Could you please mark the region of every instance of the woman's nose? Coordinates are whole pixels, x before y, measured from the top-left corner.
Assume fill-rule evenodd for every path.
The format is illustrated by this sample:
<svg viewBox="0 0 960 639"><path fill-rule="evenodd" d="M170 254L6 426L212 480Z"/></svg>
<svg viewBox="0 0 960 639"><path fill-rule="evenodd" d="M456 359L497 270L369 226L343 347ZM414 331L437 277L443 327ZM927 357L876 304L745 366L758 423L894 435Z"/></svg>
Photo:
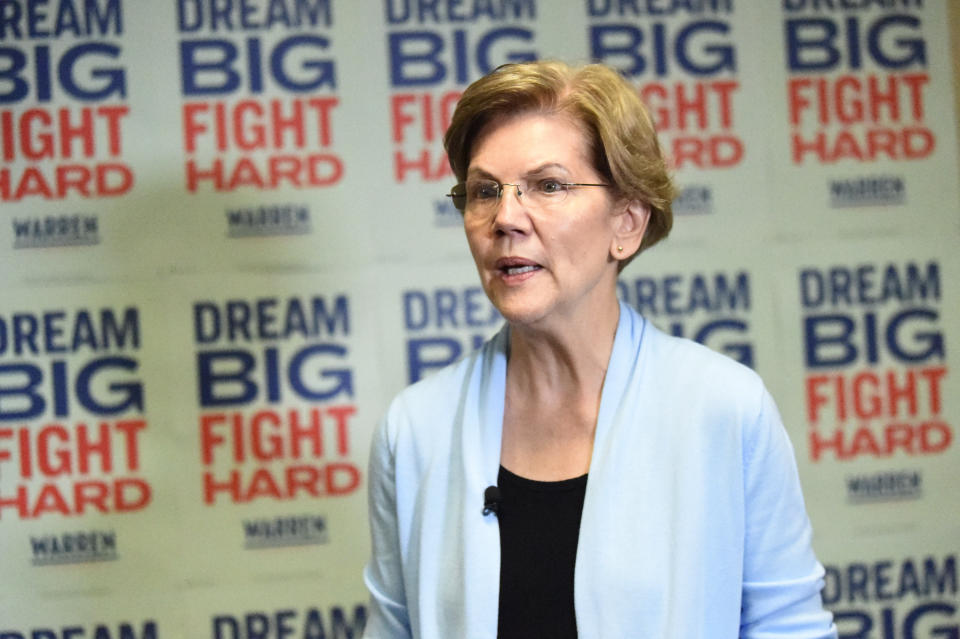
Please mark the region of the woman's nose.
<svg viewBox="0 0 960 639"><path fill-rule="evenodd" d="M494 220L496 229L503 232L524 230L527 221L524 201L522 196L523 192L520 185L506 183L501 185L502 190L497 205ZM514 187L516 193L507 193L507 187Z"/></svg>
<svg viewBox="0 0 960 639"><path fill-rule="evenodd" d="M519 184L504 183L500 185L500 195L499 199L502 200L506 195L506 187L514 187L516 190L516 195L519 199L523 194Z"/></svg>

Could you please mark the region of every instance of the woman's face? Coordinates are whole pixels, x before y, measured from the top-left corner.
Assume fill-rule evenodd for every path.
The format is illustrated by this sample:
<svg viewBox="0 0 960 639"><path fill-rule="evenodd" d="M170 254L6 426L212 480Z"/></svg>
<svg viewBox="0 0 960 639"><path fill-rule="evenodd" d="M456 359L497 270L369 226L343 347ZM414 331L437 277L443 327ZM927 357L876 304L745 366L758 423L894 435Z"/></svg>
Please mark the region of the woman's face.
<svg viewBox="0 0 960 639"><path fill-rule="evenodd" d="M560 205L538 207L530 196L518 196L516 187L504 186L499 201L480 214L468 206L464 216L466 236L487 295L506 319L515 324L554 325L557 321L586 321L604 304L615 300L617 220L627 206L615 202L611 188L593 186L571 187ZM529 113L491 122L474 143L466 180L491 179L503 184L516 184L525 191L547 179L562 183L604 183L591 164L585 134L570 118L561 115Z"/></svg>

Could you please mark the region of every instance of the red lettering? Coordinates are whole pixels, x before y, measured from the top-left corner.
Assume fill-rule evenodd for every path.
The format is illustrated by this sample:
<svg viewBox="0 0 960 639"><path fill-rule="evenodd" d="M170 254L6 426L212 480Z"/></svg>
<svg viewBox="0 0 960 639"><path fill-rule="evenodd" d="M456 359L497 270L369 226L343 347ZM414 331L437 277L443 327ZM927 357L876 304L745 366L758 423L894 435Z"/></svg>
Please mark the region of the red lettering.
<svg viewBox="0 0 960 639"><path fill-rule="evenodd" d="M98 511L102 513L108 513L110 509L108 504L109 492L109 487L105 482L87 481L85 482L77 482L74 486L74 501L77 514L82 514L86 511L87 506L91 506Z"/></svg>
<svg viewBox="0 0 960 639"><path fill-rule="evenodd" d="M26 197L37 196L44 199L53 199L53 192L40 169L36 167L27 167L22 174L20 181L11 199L16 200L20 200Z"/></svg>
<svg viewBox="0 0 960 639"><path fill-rule="evenodd" d="M807 376L806 385L807 421L812 425L819 424L823 410L828 409L829 416L842 423L852 416L860 421L884 417L897 418L906 416L915 417L921 415L937 416L941 411L941 383L947 371L943 366L902 369L890 369L879 373L871 369L843 374L822 374Z"/></svg>
<svg viewBox="0 0 960 639"><path fill-rule="evenodd" d="M66 164L47 167L27 166L19 173L8 167L0 168L0 201L16 201L33 197L49 200L66 198L73 192L82 197L95 197L102 198L118 196L128 192L132 188L134 179L132 170L128 166L118 163L104 163L92 165Z"/></svg>
<svg viewBox="0 0 960 639"><path fill-rule="evenodd" d="M283 498L279 487L275 481L269 468L260 468L254 471L252 479L250 480L248 489L242 501L248 502L261 497L267 497L279 500Z"/></svg>
<svg viewBox="0 0 960 639"><path fill-rule="evenodd" d="M921 451L928 454L939 453L949 448L952 442L952 430L945 422L934 420L923 423L920 428Z"/></svg>
<svg viewBox="0 0 960 639"><path fill-rule="evenodd" d="M834 78L819 78L799 77L789 79L787 87L789 120L792 126L799 127L807 115L812 115L819 126L838 123L847 126L860 123L901 123L909 117L913 123L921 123L924 118L924 100L923 91L930 78L925 72L864 77L853 75L845 75Z"/></svg>
<svg viewBox="0 0 960 639"><path fill-rule="evenodd" d="M246 503L265 500L287 501L303 494L312 497L331 497L349 495L359 489L362 476L360 471L354 464L346 462L333 462L323 465L294 464L284 468L260 467L246 472L236 469L229 471L225 479L218 479L213 472L205 472L203 476L203 496L205 505L214 505L220 495L234 503Z"/></svg>
<svg viewBox="0 0 960 639"><path fill-rule="evenodd" d="M275 432L282 423L278 414L271 411L262 411L255 414L251 420L252 450L254 458L261 461L268 461L283 456L283 437ZM264 435L264 424L271 431L269 435Z"/></svg>
<svg viewBox="0 0 960 639"><path fill-rule="evenodd" d="M358 468L352 464L340 463L328 464L325 468L325 476L328 495L341 496L349 494L355 491L359 487L361 479L361 474Z"/></svg>
<svg viewBox="0 0 960 639"><path fill-rule="evenodd" d="M214 158L211 168L200 168L194 160L188 160L185 165L186 175L186 187L189 192L196 192L201 181L212 180L215 191L220 191L224 190L224 180L223 161L219 158Z"/></svg>
<svg viewBox="0 0 960 639"><path fill-rule="evenodd" d="M415 122L414 116L407 113L403 107L414 102L416 97L412 94L398 94L391 97L392 129L392 138L395 143L403 142L405 138L404 130Z"/></svg>
<svg viewBox="0 0 960 639"><path fill-rule="evenodd" d="M430 93L401 93L393 95L390 100L391 122L391 135L394 143L400 144L410 139L410 129L419 128L419 135L413 137L414 141L431 142L440 139L449 126L453 111L461 95L460 91L449 91L437 97Z"/></svg>
<svg viewBox="0 0 960 639"><path fill-rule="evenodd" d="M80 122L75 126L70 123L70 111L62 108L59 112L60 146L60 156L64 158L73 158L73 143L78 140L82 149L82 156L89 158L94 156L94 132L93 115L90 109L83 109L80 113Z"/></svg>
<svg viewBox="0 0 960 639"><path fill-rule="evenodd" d="M138 478L121 478L110 480L79 480L68 484L48 482L32 488L26 484L16 486L14 498L0 495L0 520L5 509L13 508L20 519L34 519L48 515L73 516L95 511L106 514L113 512L119 513L140 510L150 503L152 496L152 489L146 481Z"/></svg>
<svg viewBox="0 0 960 639"><path fill-rule="evenodd" d="M356 413L356 407L348 404L343 406L335 406L328 408L328 413L337 420L335 425L338 455L345 456L349 453L349 426L348 419Z"/></svg>
<svg viewBox="0 0 960 639"><path fill-rule="evenodd" d="M230 471L228 479L224 481L217 481L211 472L207 472L203 474L203 495L204 503L208 505L214 504L217 494L222 493L227 493L234 502L240 501L240 474L238 470Z"/></svg>
<svg viewBox="0 0 960 639"><path fill-rule="evenodd" d="M285 474L286 482L290 496L293 497L302 491L308 495L314 497L319 497L322 495L321 490L321 483L322 479L320 469L314 466L302 465L288 467Z"/></svg>
<svg viewBox="0 0 960 639"><path fill-rule="evenodd" d="M244 463L247 459L246 451L250 450L252 459L262 462L283 459L313 459L321 456L330 448L334 448L339 456L348 456L350 449L350 418L356 414L356 407L352 405L335 405L301 410L292 408L282 411L268 409L246 414L241 412L225 413L210 413L201 415L199 425L201 458L204 465L208 466L214 463L216 449L230 447L231 455L230 460L234 463Z"/></svg>
<svg viewBox="0 0 960 639"><path fill-rule="evenodd" d="M210 166L202 166L195 159L188 160L185 165L187 191L196 192L203 183L209 182L215 191L233 191L246 187L262 190L271 190L286 186L298 188L332 186L342 179L344 171L342 160L337 156L329 154L312 154L307 156L291 155L271 155L264 158L241 157L228 164L219 157L212 160Z"/></svg>
<svg viewBox="0 0 960 639"><path fill-rule="evenodd" d="M881 450L873 433L869 428L861 427L855 431L851 439L849 448L846 454L847 457L857 457L866 454L876 457L881 456ZM891 451L885 451L887 454Z"/></svg>
<svg viewBox="0 0 960 639"><path fill-rule="evenodd" d="M733 97L739 86L739 82L728 80L718 80L709 82L688 83L678 82L673 84L653 83L645 85L640 89L639 94L643 102L648 105L655 125L661 133L675 131L684 132L691 130L704 132L713 129L727 130L733 126Z"/></svg>
<svg viewBox="0 0 960 639"><path fill-rule="evenodd" d="M240 157L236 163L225 190L232 191L241 186L251 186L260 189L264 189L264 182L251 158L247 157Z"/></svg>
<svg viewBox="0 0 960 639"><path fill-rule="evenodd" d="M332 111L340 104L337 97L306 98L258 100L245 99L232 104L222 101L213 103L201 102L186 102L182 108L183 132L183 147L190 155L203 147L218 152L233 150L247 151L260 150L304 149L308 147L322 149L331 146L333 138Z"/></svg>
<svg viewBox="0 0 960 639"><path fill-rule="evenodd" d="M63 515L70 515L70 509L60 490L56 484L49 483L43 485L30 516L36 518L46 513L51 512Z"/></svg>
<svg viewBox="0 0 960 639"><path fill-rule="evenodd" d="M0 151L3 161L10 162L19 158L30 161L50 160L58 158L68 159L78 156L88 158L99 156L119 157L122 152L122 121L129 113L129 107L122 105L104 105L99 107L65 108L54 109L30 108L18 116L10 111L4 111L0 116L0 131L3 141ZM104 147L106 152L97 152Z"/></svg>
<svg viewBox="0 0 960 639"><path fill-rule="evenodd" d="M34 477L34 464L40 476L53 478L76 473L84 476L96 473L111 473L117 468L127 471L139 470L139 436L147 426L146 420L119 420L115 422L100 422L94 429L83 423L78 423L69 428L61 424L48 424L38 429L23 427L15 430L3 429L0 433L0 439L12 439L16 433L21 478L28 479ZM0 461L11 458L10 452L0 450Z"/></svg>
<svg viewBox="0 0 960 639"><path fill-rule="evenodd" d="M821 457L829 451L833 451L838 460L847 458L843 448L844 438L844 433L842 429L837 429L832 433L826 437L817 430L811 430L809 434L809 441L810 455L813 462L819 461Z"/></svg>
<svg viewBox="0 0 960 639"><path fill-rule="evenodd" d="M811 460L815 462L828 454L832 454L837 460L845 461L862 457L883 458L889 457L899 452L908 455L929 455L941 453L951 446L953 436L952 429L944 422L936 419L917 423L893 422L879 428L863 426L850 430L839 428L825 434L816 429L812 429L809 434L809 448Z"/></svg>
<svg viewBox="0 0 960 639"><path fill-rule="evenodd" d="M706 137L678 136L669 141L670 159L673 167L678 169L690 165L700 168L725 168L739 164L743 158L744 152L743 141L731 135L717 135Z"/></svg>
<svg viewBox="0 0 960 639"><path fill-rule="evenodd" d="M812 155L815 160L824 163L832 163L851 159L859 162L874 161L884 157L893 160L915 160L927 157L933 152L936 142L935 135L926 127L907 127L902 129L882 128L872 128L864 130L841 130L835 133L820 131L815 133L810 137L806 137L800 133L794 133L791 138L792 160L795 164L802 164L805 158Z"/></svg>
<svg viewBox="0 0 960 639"><path fill-rule="evenodd" d="M21 153L25 159L35 161L54 157L54 136L48 129L54 120L46 110L36 108L25 111L20 120L20 137L19 135ZM34 124L39 124L39 131L34 132Z"/></svg>
<svg viewBox="0 0 960 639"><path fill-rule="evenodd" d="M424 148L415 156L409 157L399 150L394 152L394 173L395 181L399 183L406 180L409 173L416 172L420 173L424 181L437 181L443 178L453 175L446 154L441 151L435 155L430 149Z"/></svg>

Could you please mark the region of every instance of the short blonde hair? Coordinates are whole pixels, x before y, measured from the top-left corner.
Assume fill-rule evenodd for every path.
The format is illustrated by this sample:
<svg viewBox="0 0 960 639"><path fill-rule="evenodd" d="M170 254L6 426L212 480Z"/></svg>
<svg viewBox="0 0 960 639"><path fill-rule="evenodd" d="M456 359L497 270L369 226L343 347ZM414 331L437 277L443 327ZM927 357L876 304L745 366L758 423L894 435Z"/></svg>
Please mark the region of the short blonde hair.
<svg viewBox="0 0 960 639"><path fill-rule="evenodd" d="M573 67L559 61L539 61L503 65L470 85L460 98L444 138L444 143L452 170L460 182L465 181L474 142L485 126L497 119L527 112L561 113L571 116L586 132L594 169L616 189L618 197L641 202L650 207L651 217L638 253L666 237L672 226L672 203L675 191L649 112L639 98L637 90L615 71L604 65L595 64ZM631 257L621 262L621 268L630 261Z"/></svg>

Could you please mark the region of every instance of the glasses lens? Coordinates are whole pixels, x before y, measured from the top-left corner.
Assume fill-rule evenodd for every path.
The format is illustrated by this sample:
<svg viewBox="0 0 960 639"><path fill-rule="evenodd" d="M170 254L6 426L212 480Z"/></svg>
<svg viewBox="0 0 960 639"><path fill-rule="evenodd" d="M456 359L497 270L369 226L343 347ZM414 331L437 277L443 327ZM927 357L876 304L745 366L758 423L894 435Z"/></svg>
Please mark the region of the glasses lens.
<svg viewBox="0 0 960 639"><path fill-rule="evenodd" d="M466 183L466 209L477 211L487 211L495 207L500 197L501 191L501 187L499 183L493 180L472 180Z"/></svg>
<svg viewBox="0 0 960 639"><path fill-rule="evenodd" d="M461 212L465 209L467 200L467 189L465 183L459 183L452 187L449 195L451 198L454 206Z"/></svg>
<svg viewBox="0 0 960 639"><path fill-rule="evenodd" d="M562 204L566 197L570 185L554 179L541 179L529 185L525 195L537 206L545 208L556 207Z"/></svg>

